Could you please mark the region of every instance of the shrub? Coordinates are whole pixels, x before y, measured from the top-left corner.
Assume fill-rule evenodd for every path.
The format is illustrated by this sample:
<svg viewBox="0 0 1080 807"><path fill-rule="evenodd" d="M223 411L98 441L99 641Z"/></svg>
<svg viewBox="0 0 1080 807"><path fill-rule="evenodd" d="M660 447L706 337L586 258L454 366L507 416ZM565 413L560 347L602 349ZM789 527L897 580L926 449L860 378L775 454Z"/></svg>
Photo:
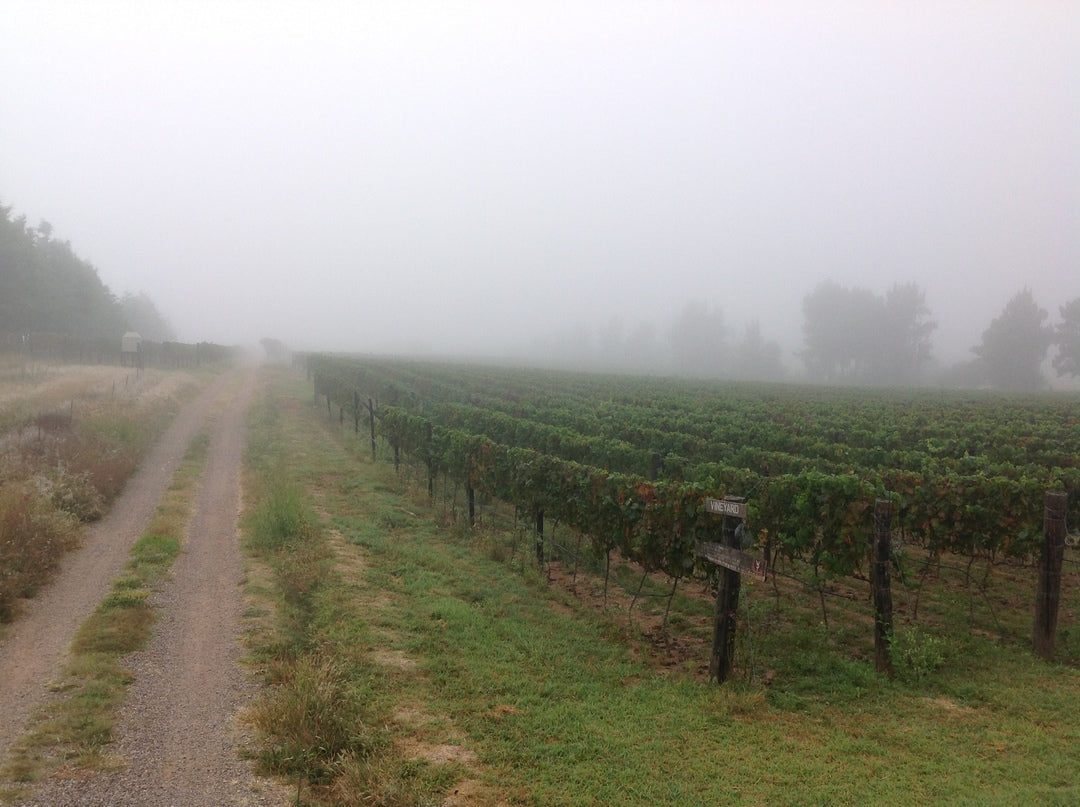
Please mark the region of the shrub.
<svg viewBox="0 0 1080 807"><path fill-rule="evenodd" d="M53 507L71 514L81 521L88 522L101 518L105 511L105 499L92 481L89 472L73 473L67 466L60 464L47 472L38 474L35 478L37 488Z"/></svg>
<svg viewBox="0 0 1080 807"><path fill-rule="evenodd" d="M890 646L894 667L900 679L915 682L920 681L939 669L946 663L948 652L948 642L942 637L934 635L913 625L891 636Z"/></svg>
<svg viewBox="0 0 1080 807"><path fill-rule="evenodd" d="M10 482L0 489L0 621L11 620L16 599L30 597L55 568L62 554L77 545L79 537L78 522L72 514L55 508L33 484Z"/></svg>

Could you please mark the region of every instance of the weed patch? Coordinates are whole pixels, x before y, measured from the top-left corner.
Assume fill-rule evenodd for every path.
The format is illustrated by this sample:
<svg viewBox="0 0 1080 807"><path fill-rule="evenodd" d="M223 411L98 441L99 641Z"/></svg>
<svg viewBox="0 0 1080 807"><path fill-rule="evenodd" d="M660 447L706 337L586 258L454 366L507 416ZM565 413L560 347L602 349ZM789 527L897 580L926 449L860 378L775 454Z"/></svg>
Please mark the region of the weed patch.
<svg viewBox="0 0 1080 807"><path fill-rule="evenodd" d="M49 578L63 553L75 547L79 540L79 524L73 515L55 508L41 491L31 484L14 482L0 486L0 621L8 621L13 615L16 601L33 595L39 586Z"/></svg>

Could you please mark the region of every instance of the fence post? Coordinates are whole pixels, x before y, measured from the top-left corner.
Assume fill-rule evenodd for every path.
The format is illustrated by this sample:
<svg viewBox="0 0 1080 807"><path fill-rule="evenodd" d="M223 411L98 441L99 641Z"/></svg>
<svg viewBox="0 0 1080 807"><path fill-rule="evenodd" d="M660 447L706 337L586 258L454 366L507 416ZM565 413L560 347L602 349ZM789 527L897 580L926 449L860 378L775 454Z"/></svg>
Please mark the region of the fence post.
<svg viewBox="0 0 1080 807"><path fill-rule="evenodd" d="M475 527L475 490L471 483L467 485L466 491L467 495L468 517L469 527Z"/></svg>
<svg viewBox="0 0 1080 807"><path fill-rule="evenodd" d="M1045 494L1044 517L1044 541L1039 566L1033 638L1033 651L1043 659L1051 659L1054 654L1060 597L1061 576L1065 538L1065 518L1067 503L1067 493L1060 491L1050 491Z"/></svg>
<svg viewBox="0 0 1080 807"><path fill-rule="evenodd" d="M891 522L892 509L891 501L879 498L875 503L874 520L875 529L871 557L871 589L874 611L875 668L880 672L884 672L891 678L895 676L895 671L891 660L890 643L893 630L893 611L889 568L890 560Z"/></svg>
<svg viewBox="0 0 1080 807"><path fill-rule="evenodd" d="M730 675L733 667L738 608L741 586L741 576L739 572L723 567L718 588L709 675L720 684L724 683ZM723 515L721 544L737 549L738 545L735 534L741 519L735 516ZM739 497L726 497L733 501L745 501Z"/></svg>
<svg viewBox="0 0 1080 807"><path fill-rule="evenodd" d="M433 452L433 425L431 421L427 421L426 426L426 433L427 437L426 448L427 460L428 482L428 489L429 497L434 498L434 478L435 474Z"/></svg>
<svg viewBox="0 0 1080 807"><path fill-rule="evenodd" d="M360 404L359 399L359 391L354 389L354 434L359 434L359 421L360 417L359 412L359 408Z"/></svg>
<svg viewBox="0 0 1080 807"><path fill-rule="evenodd" d="M543 535L544 527L544 513L542 508L536 508L535 513L535 529L536 555L539 568L543 569L544 559L544 539Z"/></svg>
<svg viewBox="0 0 1080 807"><path fill-rule="evenodd" d="M370 434L372 459L376 459L376 435L375 412L375 406L373 398L369 397L367 405L369 416Z"/></svg>

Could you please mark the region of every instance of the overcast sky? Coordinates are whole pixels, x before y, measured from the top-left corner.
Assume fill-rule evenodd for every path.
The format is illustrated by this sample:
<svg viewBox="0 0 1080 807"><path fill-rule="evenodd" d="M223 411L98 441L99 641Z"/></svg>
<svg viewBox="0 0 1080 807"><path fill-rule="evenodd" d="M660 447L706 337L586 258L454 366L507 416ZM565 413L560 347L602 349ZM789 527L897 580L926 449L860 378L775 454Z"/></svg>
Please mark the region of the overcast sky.
<svg viewBox="0 0 1080 807"><path fill-rule="evenodd" d="M587 2L152 2L4 2L0 27L0 201L35 223L46 218L116 293L146 291L187 341L251 342L269 335L301 348L501 352L586 325L654 323L659 333L689 299L717 305L735 330L752 319L789 351L801 346L802 298L825 278L883 293L895 282L917 282L938 322L936 353L946 359L964 355L1013 294L1027 286L1056 320L1058 305L1080 294L1080 4L1073 2Z"/></svg>

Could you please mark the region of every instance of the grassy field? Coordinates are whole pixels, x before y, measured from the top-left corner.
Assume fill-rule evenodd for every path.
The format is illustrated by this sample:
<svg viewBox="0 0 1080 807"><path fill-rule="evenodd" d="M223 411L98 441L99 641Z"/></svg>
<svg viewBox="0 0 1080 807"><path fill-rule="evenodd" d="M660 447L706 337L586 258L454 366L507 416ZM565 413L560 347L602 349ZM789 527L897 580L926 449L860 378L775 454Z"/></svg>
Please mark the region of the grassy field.
<svg viewBox="0 0 1080 807"><path fill-rule="evenodd" d="M304 804L616 804L1079 804L1080 674L1074 666L1037 661L1019 640L990 640L968 620L925 620L897 631L899 676L891 681L873 670L871 637L861 610L834 606L823 612L816 597L785 585L744 585L735 680L719 688L705 678L709 598L700 586L686 586L673 603L669 635L656 630L665 603L649 598L630 621L626 606L639 575L619 568L605 605L601 579L558 567L539 572L510 510L489 502L480 528L469 530L384 459L372 462L368 445L311 405L309 388L299 379L282 372L252 419L252 594L267 620L252 636L252 661L275 686L251 717L261 739L256 754L266 768L296 781ZM943 586L919 606L943 614L975 608L972 596ZM1030 624L1030 614L1006 615L1007 601L994 619Z"/></svg>

